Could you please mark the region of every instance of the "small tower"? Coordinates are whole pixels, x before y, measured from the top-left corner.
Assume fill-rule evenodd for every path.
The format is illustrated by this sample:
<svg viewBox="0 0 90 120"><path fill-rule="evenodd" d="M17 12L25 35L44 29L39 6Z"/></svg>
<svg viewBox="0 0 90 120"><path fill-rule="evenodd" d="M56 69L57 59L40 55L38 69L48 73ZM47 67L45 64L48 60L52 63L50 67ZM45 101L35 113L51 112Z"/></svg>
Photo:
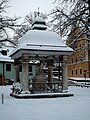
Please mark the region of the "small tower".
<svg viewBox="0 0 90 120"><path fill-rule="evenodd" d="M46 23L44 19L38 16L38 17L35 18L32 25L32 30L35 30L33 29L38 30L46 30L47 28Z"/></svg>

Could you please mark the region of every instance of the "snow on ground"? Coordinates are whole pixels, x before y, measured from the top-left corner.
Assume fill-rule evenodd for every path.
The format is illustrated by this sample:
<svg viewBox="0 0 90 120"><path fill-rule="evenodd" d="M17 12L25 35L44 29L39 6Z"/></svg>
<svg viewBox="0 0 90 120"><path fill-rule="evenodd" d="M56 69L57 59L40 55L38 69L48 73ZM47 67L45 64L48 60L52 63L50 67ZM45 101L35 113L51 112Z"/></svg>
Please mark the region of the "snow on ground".
<svg viewBox="0 0 90 120"><path fill-rule="evenodd" d="M74 93L74 97L69 97L57 98L53 98L35 99L16 99L12 97L9 96L11 89L10 91L11 86L0 86L0 120L90 120L90 88L83 87L69 87L69 91L73 93ZM4 93L5 99L3 105L2 103L1 94Z"/></svg>

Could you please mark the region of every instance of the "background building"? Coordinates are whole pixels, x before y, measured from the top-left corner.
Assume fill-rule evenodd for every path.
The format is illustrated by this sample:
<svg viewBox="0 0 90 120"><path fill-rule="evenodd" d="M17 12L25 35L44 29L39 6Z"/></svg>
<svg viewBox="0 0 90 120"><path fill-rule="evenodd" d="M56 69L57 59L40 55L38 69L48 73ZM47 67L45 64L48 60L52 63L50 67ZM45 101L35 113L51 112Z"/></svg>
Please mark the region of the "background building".
<svg viewBox="0 0 90 120"><path fill-rule="evenodd" d="M74 78L72 79L77 78L83 78L87 77L85 78L90 78L90 38L89 40L90 36L89 36L86 34L82 32L84 31L79 28L81 27L76 27L73 29L72 30L68 37L66 44L72 48L73 48L74 51L73 54L71 54L68 58L68 77L70 78Z"/></svg>
<svg viewBox="0 0 90 120"><path fill-rule="evenodd" d="M11 57L9 57L10 53L12 53L12 52L15 48L12 46L1 45L0 48L0 85L11 84L14 82L14 60L11 59ZM32 79L32 78L36 73L36 64L40 61L34 60L33 60L29 62L29 83ZM22 65L20 65L19 70L19 80L22 80Z"/></svg>

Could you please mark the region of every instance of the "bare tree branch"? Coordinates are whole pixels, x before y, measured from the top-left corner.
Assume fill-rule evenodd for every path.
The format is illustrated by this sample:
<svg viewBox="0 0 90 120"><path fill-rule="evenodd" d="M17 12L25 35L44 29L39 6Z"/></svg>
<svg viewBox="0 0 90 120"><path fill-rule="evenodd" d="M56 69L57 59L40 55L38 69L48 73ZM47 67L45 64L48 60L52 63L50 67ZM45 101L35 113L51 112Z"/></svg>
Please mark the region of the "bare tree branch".
<svg viewBox="0 0 90 120"><path fill-rule="evenodd" d="M64 10L64 7L62 10L61 6L57 8L51 12L50 16L53 16L51 21L54 32L55 30L58 34L58 32L62 32L60 34L62 33L62 36L67 35L68 35L72 28L78 25L79 26L86 29L86 31L90 32L90 0L77 0L79 1L75 0L56 0L56 2L59 1L57 2L61 2L65 4L73 2L73 3L76 2L75 6L74 7L70 13L68 14L67 15L67 11ZM61 27L58 27L59 26Z"/></svg>
<svg viewBox="0 0 90 120"><path fill-rule="evenodd" d="M20 18L18 18L17 17L11 18L7 16L4 16L6 15L2 13L5 12L6 14L6 10L4 10L8 7L6 3L7 3L7 0L1 0L0 3L0 43L2 41L3 43L4 39L6 42L6 39L11 39L9 37L8 30L11 30L15 31L17 27L20 27L22 25L19 25L15 22Z"/></svg>

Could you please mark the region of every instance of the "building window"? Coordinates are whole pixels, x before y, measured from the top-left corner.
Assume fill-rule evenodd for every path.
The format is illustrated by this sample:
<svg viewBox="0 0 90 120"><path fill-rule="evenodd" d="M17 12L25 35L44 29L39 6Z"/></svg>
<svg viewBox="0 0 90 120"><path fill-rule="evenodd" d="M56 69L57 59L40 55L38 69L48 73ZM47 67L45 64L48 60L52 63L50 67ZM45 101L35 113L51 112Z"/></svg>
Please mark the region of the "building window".
<svg viewBox="0 0 90 120"><path fill-rule="evenodd" d="M82 69L80 67L80 74L82 74Z"/></svg>
<svg viewBox="0 0 90 120"><path fill-rule="evenodd" d="M73 64L73 60L72 58L72 62Z"/></svg>
<svg viewBox="0 0 90 120"><path fill-rule="evenodd" d="M75 70L77 76L77 67Z"/></svg>
<svg viewBox="0 0 90 120"><path fill-rule="evenodd" d="M77 62L77 57L76 59L76 64Z"/></svg>
<svg viewBox="0 0 90 120"><path fill-rule="evenodd" d="M11 64L6 64L6 71L11 71Z"/></svg>
<svg viewBox="0 0 90 120"><path fill-rule="evenodd" d="M7 55L7 50L3 50L1 51L2 55L8 56Z"/></svg>
<svg viewBox="0 0 90 120"><path fill-rule="evenodd" d="M73 68L72 70L72 76L73 74Z"/></svg>
<svg viewBox="0 0 90 120"><path fill-rule="evenodd" d="M32 66L29 66L29 72L32 72Z"/></svg>

